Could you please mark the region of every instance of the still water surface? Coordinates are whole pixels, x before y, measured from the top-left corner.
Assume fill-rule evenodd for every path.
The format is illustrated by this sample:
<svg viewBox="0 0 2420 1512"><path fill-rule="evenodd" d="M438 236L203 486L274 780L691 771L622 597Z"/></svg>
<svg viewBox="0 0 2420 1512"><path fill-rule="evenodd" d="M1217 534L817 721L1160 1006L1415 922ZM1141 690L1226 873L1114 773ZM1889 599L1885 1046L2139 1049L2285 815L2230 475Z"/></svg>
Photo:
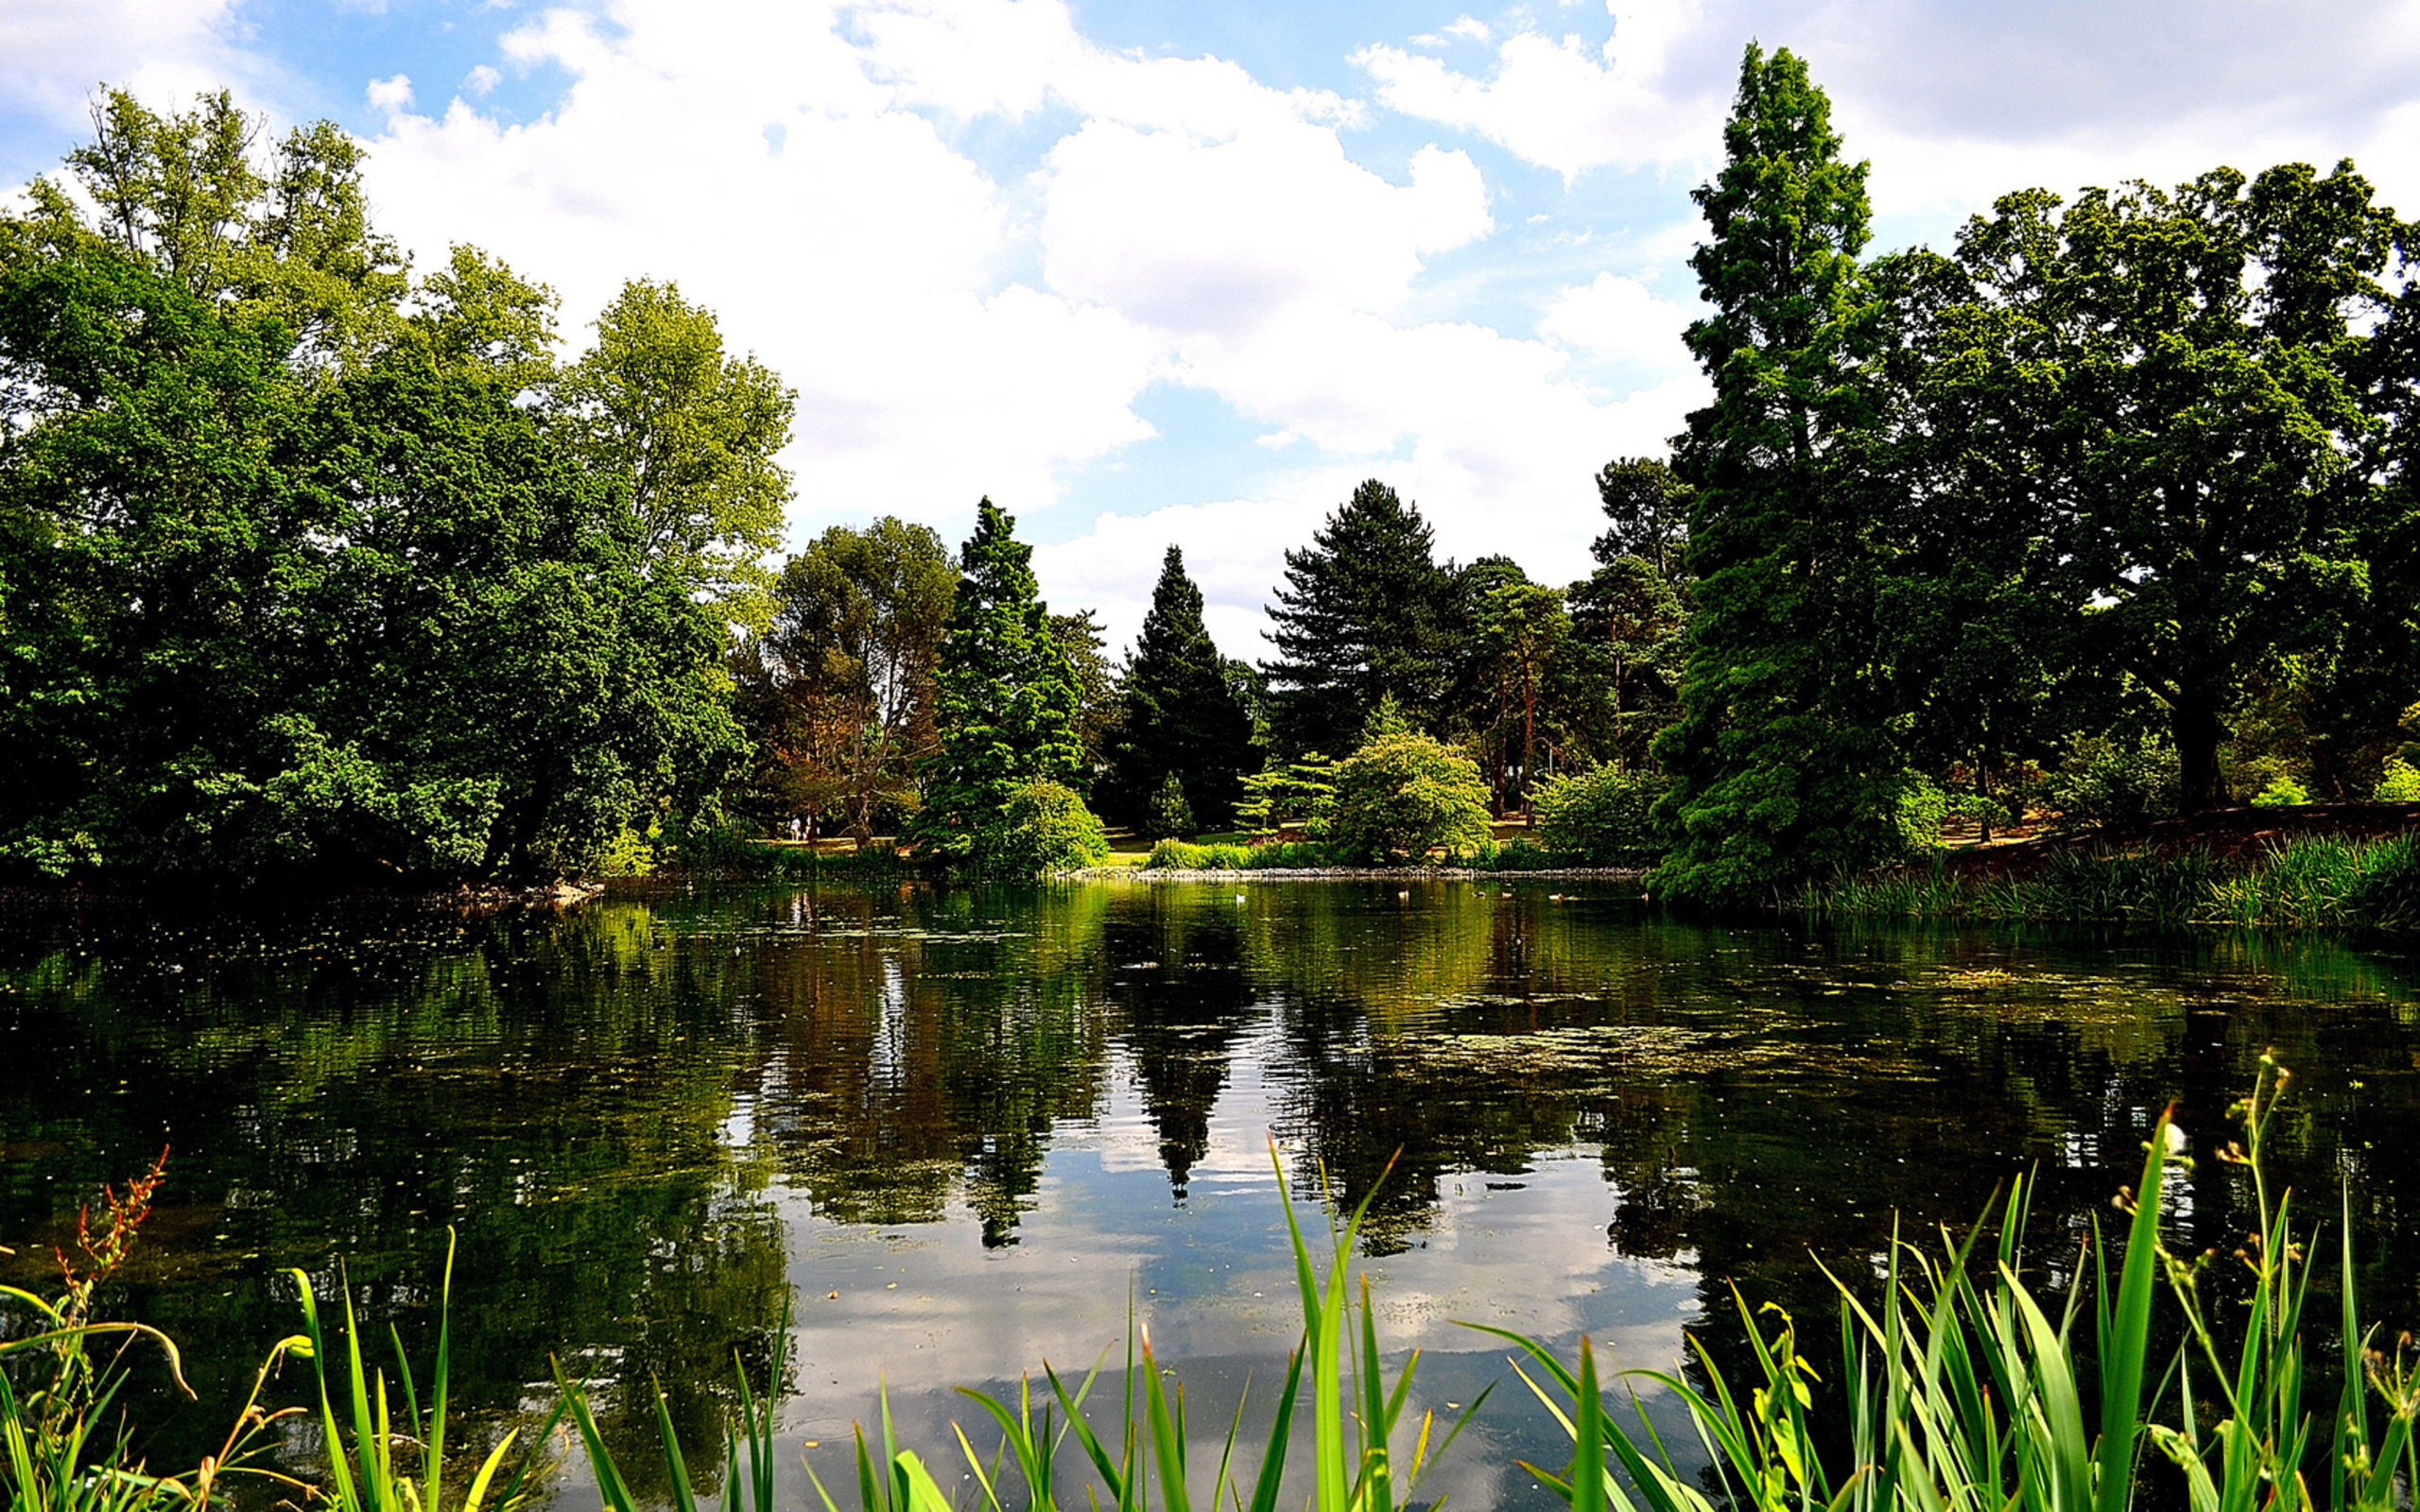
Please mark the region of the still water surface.
<svg viewBox="0 0 2420 1512"><path fill-rule="evenodd" d="M170 1181L115 1307L182 1342L200 1403L152 1399L155 1465L186 1465L216 1442L265 1347L297 1326L289 1265L351 1293L367 1324L425 1341L449 1225L457 1232L455 1394L491 1430L544 1410L551 1355L596 1381L615 1435L637 1445L655 1381L692 1445L718 1443L734 1401L734 1354L760 1379L786 1314L784 1435L830 1479L884 1380L907 1437L942 1463L949 1420L977 1420L954 1385L1001 1388L1042 1362L1086 1366L1138 1316L1192 1395L1197 1433L1216 1439L1249 1377L1263 1413L1299 1326L1270 1142L1299 1201L1374 1196L1364 1248L1389 1345L1424 1350L1416 1399L1444 1411L1503 1375L1503 1352L1460 1321L1518 1328L1567 1345L1584 1329L1626 1366L1670 1366L1686 1328L1737 1350L1729 1287L1790 1305L1823 1349L1832 1317L1815 1255L1859 1275L1892 1232L1971 1222L2012 1174L2039 1173L2034 1251L2054 1265L2139 1162L2143 1130L2165 1102L2206 1151L2266 1046L2297 1071L2284 1174L2327 1204L2349 1183L2367 1308L2392 1330L2420 1325L2420 1033L2411 960L2328 937L2099 937L2062 933L1712 927L1668 921L1613 886L1446 883L1097 884L1047 889L635 888L558 918L337 912L273 919L33 911L0 919L0 1230L26 1284L90 1192L170 1146ZM1540 1504L1512 1457L1560 1459L1554 1431L1512 1382L1423 1490L1473 1509ZM2233 1246L2245 1211L2239 1171L2203 1159L2169 1204L2175 1241ZM569 1471L555 1483L567 1507L594 1498Z"/></svg>

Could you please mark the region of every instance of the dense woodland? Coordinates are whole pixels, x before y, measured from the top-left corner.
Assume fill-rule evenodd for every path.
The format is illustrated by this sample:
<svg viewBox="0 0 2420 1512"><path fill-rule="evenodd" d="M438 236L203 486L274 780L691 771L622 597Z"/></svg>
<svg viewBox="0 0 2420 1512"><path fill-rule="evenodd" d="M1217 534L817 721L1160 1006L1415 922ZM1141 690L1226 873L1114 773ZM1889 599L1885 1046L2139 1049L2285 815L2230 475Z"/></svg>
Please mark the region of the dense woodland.
<svg viewBox="0 0 2420 1512"><path fill-rule="evenodd" d="M1664 896L1723 904L1897 859L1953 810L1989 826L2044 813L2110 822L2260 799L2420 797L2420 472L2419 225L2396 219L2348 163L1999 198L1948 249L1869 254L1865 164L1851 161L1800 60L1750 46L1693 263L1709 311L1686 335L1716 392L1664 458L1616 458L1594 478L1601 518L1587 577L1542 584L1504 556L1441 561L1418 505L1372 478L1307 534L1270 590L1271 656L1255 666L1220 654L1179 550L1168 548L1139 639L1114 662L1095 616L1044 604L1013 519L986 499L962 544L893 518L829 529L777 567L793 396L670 284L632 281L567 357L549 290L469 246L422 273L372 226L356 144L325 122L272 145L222 95L164 115L114 93L95 108L94 138L0 227L0 863L20 878L432 884L635 868L742 833L896 839L921 861L1025 872L1098 854L1104 822L1161 837L1239 831L1357 862L1474 849L1500 817L1530 814L1564 860L1654 860Z"/></svg>

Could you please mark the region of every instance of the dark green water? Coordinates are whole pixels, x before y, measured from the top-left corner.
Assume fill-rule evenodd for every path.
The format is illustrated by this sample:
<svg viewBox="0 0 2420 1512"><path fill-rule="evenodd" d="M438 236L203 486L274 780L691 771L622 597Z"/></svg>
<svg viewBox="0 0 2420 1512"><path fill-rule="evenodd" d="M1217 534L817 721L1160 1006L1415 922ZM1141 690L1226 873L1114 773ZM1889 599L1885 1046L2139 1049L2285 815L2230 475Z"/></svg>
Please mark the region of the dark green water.
<svg viewBox="0 0 2420 1512"><path fill-rule="evenodd" d="M364 1319L425 1341L448 1226L457 1229L456 1395L489 1429L543 1412L551 1354L596 1380L615 1433L636 1444L651 1380L694 1444L719 1442L737 1353L760 1376L786 1308L793 1331L781 1421L828 1477L886 1379L906 1436L949 1465L947 1421L977 1422L952 1385L999 1386L1045 1361L1081 1366L1123 1336L1130 1303L1195 1395L1197 1434L1216 1438L1248 1374L1265 1399L1299 1325L1268 1142L1274 1135L1299 1197L1317 1202L1321 1169L1348 1202L1377 1187L1366 1250L1389 1345L1424 1350L1419 1399L1443 1409L1502 1375L1503 1355L1456 1319L1599 1340L1622 1366L1669 1366L1688 1327L1735 1350L1728 1285L1791 1306L1828 1350L1831 1295L1809 1251L1858 1274L1901 1224L1969 1223L2012 1173L2037 1169L2036 1252L2055 1259L2138 1167L2144 1128L2168 1100L2204 1151L2269 1045L2297 1073L2281 1171L2328 1208L2349 1181L2368 1311L2392 1331L2419 1324L2420 1036L2411 962L2334 939L1712 928L1667 922L1609 888L1446 884L1105 885L1045 890L636 890L557 918L331 913L269 920L26 910L0 919L0 1240L20 1248L9 1280L38 1285L79 1200L171 1146L169 1184L112 1310L163 1326L184 1345L200 1403L144 1397L155 1466L183 1466L216 1442L264 1349L298 1324L288 1265L333 1296L343 1273ZM1512 1457L1559 1457L1553 1432L1512 1382L1424 1490L1472 1508L1537 1503ZM2203 1159L2169 1205L2178 1242L2233 1245L2246 1210L2239 1170Z"/></svg>

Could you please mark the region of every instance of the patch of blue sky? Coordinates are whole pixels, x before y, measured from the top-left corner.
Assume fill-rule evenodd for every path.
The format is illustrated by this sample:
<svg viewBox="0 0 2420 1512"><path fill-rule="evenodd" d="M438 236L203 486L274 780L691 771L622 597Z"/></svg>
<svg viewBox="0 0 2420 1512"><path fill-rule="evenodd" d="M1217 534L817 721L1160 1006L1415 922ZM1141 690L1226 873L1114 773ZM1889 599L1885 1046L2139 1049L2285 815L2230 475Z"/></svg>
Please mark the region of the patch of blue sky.
<svg viewBox="0 0 2420 1512"><path fill-rule="evenodd" d="M0 100L0 186L17 186L58 169L68 151L89 138L89 129L63 123L47 110L12 109Z"/></svg>
<svg viewBox="0 0 2420 1512"><path fill-rule="evenodd" d="M234 12L230 30L281 68L290 94L279 103L303 118L329 118L366 137L384 129L386 113L370 103L366 91L372 81L406 75L413 88L413 111L439 116L458 94L483 112L509 125L537 119L555 107L570 79L553 63L530 67L507 60L501 38L533 19L527 10L480 0L388 0L382 4L327 4L322 0L243 0ZM610 18L598 17L610 33Z"/></svg>

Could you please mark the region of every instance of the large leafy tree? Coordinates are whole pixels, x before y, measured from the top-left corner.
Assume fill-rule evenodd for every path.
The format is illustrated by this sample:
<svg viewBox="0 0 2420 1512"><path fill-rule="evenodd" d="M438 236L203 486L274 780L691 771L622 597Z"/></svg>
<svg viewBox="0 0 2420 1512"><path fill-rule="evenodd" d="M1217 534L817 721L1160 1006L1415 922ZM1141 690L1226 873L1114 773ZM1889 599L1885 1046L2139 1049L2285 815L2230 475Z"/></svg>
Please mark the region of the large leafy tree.
<svg viewBox="0 0 2420 1512"><path fill-rule="evenodd" d="M9 857L57 873L87 868L237 881L374 876L431 879L578 868L650 801L699 802L736 757L713 622L684 592L648 580L610 486L565 455L507 388L479 369L438 369L409 348L377 355L330 380L297 372L283 327L244 325L112 246L95 245L0 270L0 359L19 380L26 421L0 449L6 697L0 737L15 767L0 821Z"/></svg>
<svg viewBox="0 0 2420 1512"><path fill-rule="evenodd" d="M790 491L790 475L774 459L789 439L796 396L755 358L728 356L714 314L683 299L676 284L639 280L631 282L596 319L596 345L561 377L554 395L573 443L595 468L627 478L644 561L650 572L674 575L706 591L741 623L760 623L769 606L762 558L777 544Z"/></svg>
<svg viewBox="0 0 2420 1512"><path fill-rule="evenodd" d="M1382 698L1391 695L1424 720L1435 716L1445 695L1444 638L1452 606L1451 578L1433 562L1433 531L1413 505L1375 479L1365 481L1316 533L1310 546L1287 552L1285 579L1269 612L1278 658L1263 666L1270 682L1272 730L1281 747L1291 754L1345 749L1354 743Z"/></svg>
<svg viewBox="0 0 2420 1512"><path fill-rule="evenodd" d="M1858 259L1869 234L1865 164L1843 161L1826 98L1793 54L1748 46L1724 139L1725 165L1694 194L1710 233L1692 259L1710 314L1688 328L1687 341L1715 387L1714 404L1693 414L1679 448L1680 473L1694 486L1687 561L1695 581L1693 626L1676 722L1656 739L1655 754L1674 780L1668 804L1681 838L1655 881L1666 895L1719 904L1751 900L1812 873L1872 861L1888 847L1895 760L1874 677L1876 634L1871 613L1876 505L1864 455L1874 411L1870 363L1876 319Z"/></svg>
<svg viewBox="0 0 2420 1512"><path fill-rule="evenodd" d="M372 228L361 184L362 147L330 121L294 129L281 141L266 166L256 160L260 122L244 114L224 92L201 96L189 111L154 112L125 91L110 91L93 108L94 140L70 151L64 168L92 215L58 181L36 179L19 232L53 245L95 237L138 259L159 277L205 301L231 305L238 325L272 318L288 332L302 363L358 360L385 344L411 285L403 253Z"/></svg>
<svg viewBox="0 0 2420 1512"><path fill-rule="evenodd" d="M1073 666L1054 636L1029 564L1032 547L1014 539L1014 519L987 498L979 501L977 528L959 552L960 570L937 670L940 746L923 766L924 804L908 829L921 852L948 861L971 857L1018 791L1036 782L1070 783L1080 779L1081 752L1076 727L1079 696Z"/></svg>
<svg viewBox="0 0 2420 1512"><path fill-rule="evenodd" d="M255 127L218 96L183 114L155 115L120 94L103 102L96 142L69 160L81 196L44 182L0 232L0 857L48 872L234 880L377 877L433 880L582 868L625 824L707 805L741 750L729 712L721 633L690 575L652 572L628 473L574 451L544 413L552 298L468 248L417 288L367 219L354 144L326 124L292 133L264 168L251 156Z"/></svg>
<svg viewBox="0 0 2420 1512"><path fill-rule="evenodd" d="M2393 571L2392 500L2368 466L2381 424L2363 397L2389 302L2381 281L2400 228L2348 163L2326 175L2291 163L2253 177L2220 168L2169 193L2144 184L2086 192L2070 204L2038 189L2005 197L1962 233L1956 261L1972 295L1952 312L1963 339L1945 351L1932 403L1935 414L1964 417L1963 482L2005 519L1996 537L2041 543L2031 592L2066 609L2077 660L2122 675L2166 709L2188 808L2225 800L2220 755L2246 684L2283 654L2328 646L2368 612L2375 569Z"/></svg>
<svg viewBox="0 0 2420 1512"><path fill-rule="evenodd" d="M739 652L741 713L758 747L757 794L769 817L834 813L861 845L873 834L877 809L902 804L912 794L915 766L936 747L936 672L957 583L956 566L941 538L929 528L885 516L863 529L834 525L786 565L778 580L772 622L765 633L751 638Z"/></svg>
<svg viewBox="0 0 2420 1512"><path fill-rule="evenodd" d="M1223 829L1230 822L1244 771L1253 766L1252 715L1228 680L1226 664L1204 627L1202 593L1185 573L1181 549L1170 545L1120 689L1121 719L1107 747L1108 768L1101 793L1104 811L1122 822L1136 823L1165 781L1174 777L1200 828Z"/></svg>

